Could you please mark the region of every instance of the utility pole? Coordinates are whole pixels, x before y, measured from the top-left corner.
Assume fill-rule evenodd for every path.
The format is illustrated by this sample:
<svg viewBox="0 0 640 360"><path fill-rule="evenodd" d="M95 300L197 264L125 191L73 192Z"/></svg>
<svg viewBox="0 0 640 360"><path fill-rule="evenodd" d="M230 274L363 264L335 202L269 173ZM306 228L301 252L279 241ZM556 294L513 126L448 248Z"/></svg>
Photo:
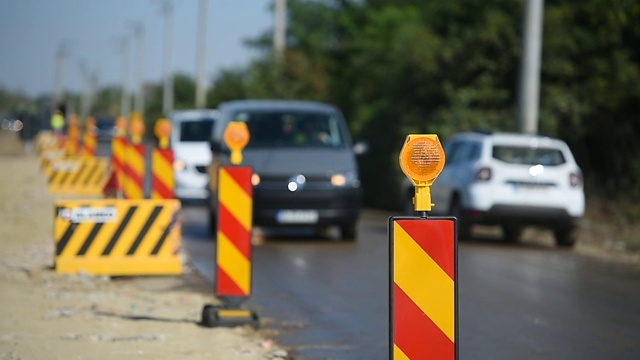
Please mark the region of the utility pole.
<svg viewBox="0 0 640 360"><path fill-rule="evenodd" d="M163 103L163 113L168 116L173 110L173 84L172 65L173 21L173 5L171 1L167 0L164 4L165 28L165 38L164 71Z"/></svg>
<svg viewBox="0 0 640 360"><path fill-rule="evenodd" d="M196 82L196 95L195 104L196 108L206 108L207 81L206 70L207 35L208 7L208 0L200 0L199 5L199 20L198 33L197 66L198 72Z"/></svg>
<svg viewBox="0 0 640 360"><path fill-rule="evenodd" d="M96 94L96 90L98 87L98 77L97 70L95 71L89 75L89 94L87 107L88 109L88 113L91 114L95 101Z"/></svg>
<svg viewBox="0 0 640 360"><path fill-rule="evenodd" d="M282 60L284 57L284 53L286 45L286 29L287 25L286 18L287 7L286 0L275 0L275 14L274 25L273 44L276 57L278 60Z"/></svg>
<svg viewBox="0 0 640 360"><path fill-rule="evenodd" d="M525 6L523 37L523 52L521 62L519 100L519 131L522 133L537 134L538 130L539 96L542 31L544 0L527 0Z"/></svg>
<svg viewBox="0 0 640 360"><path fill-rule="evenodd" d="M85 60L80 60L78 64L81 74L83 86L82 87L82 92L80 110L80 119L83 120L87 117L89 112L90 90L91 83L86 64Z"/></svg>
<svg viewBox="0 0 640 360"><path fill-rule="evenodd" d="M122 49L122 74L121 97L121 101L120 112L122 117L128 118L130 114L131 102L129 96L128 90L129 84L129 65L130 59L129 38L125 37L123 40Z"/></svg>
<svg viewBox="0 0 640 360"><path fill-rule="evenodd" d="M135 22L133 25L134 33L136 41L136 67L134 81L135 87L134 109L139 115L144 115L144 108L145 104L144 93L144 75L143 66L144 44L144 26L139 22Z"/></svg>
<svg viewBox="0 0 640 360"><path fill-rule="evenodd" d="M63 99L64 97L64 65L67 54L68 49L68 45L66 40L62 40L59 44L56 52L55 71L54 103L56 107Z"/></svg>

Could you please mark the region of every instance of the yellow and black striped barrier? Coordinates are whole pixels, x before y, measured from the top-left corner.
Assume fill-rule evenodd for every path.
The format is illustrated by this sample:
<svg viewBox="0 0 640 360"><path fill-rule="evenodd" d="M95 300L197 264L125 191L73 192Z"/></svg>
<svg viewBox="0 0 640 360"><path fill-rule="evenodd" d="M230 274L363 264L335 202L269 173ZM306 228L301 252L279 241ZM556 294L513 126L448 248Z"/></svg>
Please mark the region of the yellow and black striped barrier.
<svg viewBox="0 0 640 360"><path fill-rule="evenodd" d="M59 273L77 273L83 271L91 274L123 276L128 275L178 275L182 273L182 261L180 256L181 240L181 206L179 200L149 200L145 199L135 200L108 199L104 200L60 200L55 203L54 237L55 241L55 270Z"/></svg>
<svg viewBox="0 0 640 360"><path fill-rule="evenodd" d="M108 182L110 173L108 159L104 158L78 157L68 158L54 159L44 168L44 172L47 178L49 192L53 195L80 196L91 196L102 197L106 183Z"/></svg>

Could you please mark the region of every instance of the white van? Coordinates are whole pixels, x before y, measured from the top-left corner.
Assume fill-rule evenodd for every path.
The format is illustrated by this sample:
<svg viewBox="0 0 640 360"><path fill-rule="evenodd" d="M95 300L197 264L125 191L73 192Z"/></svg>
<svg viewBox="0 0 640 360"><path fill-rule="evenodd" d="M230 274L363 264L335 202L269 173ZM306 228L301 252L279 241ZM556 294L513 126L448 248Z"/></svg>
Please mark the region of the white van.
<svg viewBox="0 0 640 360"><path fill-rule="evenodd" d="M171 145L174 152L174 162L175 194L177 199L200 201L206 200L208 196L208 186L209 182L208 167L211 161L211 154L209 144L209 140L215 123L218 119L219 114L217 110L202 109L200 110L186 110L173 112L170 117L173 126L171 138Z"/></svg>

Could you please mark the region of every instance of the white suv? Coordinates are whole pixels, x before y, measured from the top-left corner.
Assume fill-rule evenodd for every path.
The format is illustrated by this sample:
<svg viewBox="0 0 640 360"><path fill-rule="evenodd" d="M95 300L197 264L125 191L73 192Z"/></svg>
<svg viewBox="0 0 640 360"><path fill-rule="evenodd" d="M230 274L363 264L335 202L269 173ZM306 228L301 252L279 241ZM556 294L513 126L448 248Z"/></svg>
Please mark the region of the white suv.
<svg viewBox="0 0 640 360"><path fill-rule="evenodd" d="M576 240L577 220L584 215L585 201L581 169L576 163L571 151L564 141L542 136L508 133L494 133L466 132L451 136L444 144L446 159L445 167L431 188L434 215L452 215L457 217L459 238L469 237L472 224L501 225L506 241L517 241L523 228L530 225L541 226L553 230L557 246L572 246ZM406 193L410 203L414 190L413 186L408 186Z"/></svg>

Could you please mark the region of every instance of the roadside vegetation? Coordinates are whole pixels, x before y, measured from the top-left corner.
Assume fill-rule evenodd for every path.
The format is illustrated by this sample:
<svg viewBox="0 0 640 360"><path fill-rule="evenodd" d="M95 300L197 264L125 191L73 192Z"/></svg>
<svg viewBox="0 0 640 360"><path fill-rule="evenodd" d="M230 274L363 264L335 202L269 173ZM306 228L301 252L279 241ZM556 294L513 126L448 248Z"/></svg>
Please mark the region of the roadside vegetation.
<svg viewBox="0 0 640 360"><path fill-rule="evenodd" d="M260 54L249 65L224 70L215 75L209 87L207 106L214 107L223 100L242 98L288 98L322 100L339 106L345 114L355 138L369 142L372 150L360 160L366 206L400 210L402 174L398 164L398 154L408 133L437 133L443 140L455 132L474 129L517 131L517 97L525 1L501 0L479 1L355 0L288 0L287 48L281 60L273 54L271 28L246 43ZM639 252L640 196L640 71L640 4L634 0L596 0L572 1L550 0L545 2L542 56L539 132L564 139L572 148L583 171L588 195L588 218L593 217L613 227L619 239L626 239L625 248ZM177 74L175 78L175 108L193 107L196 83L189 74ZM147 85L147 129L161 115L162 83ZM101 89L94 113L118 113L119 89L113 87ZM6 105L6 94L0 94L0 105Z"/></svg>

